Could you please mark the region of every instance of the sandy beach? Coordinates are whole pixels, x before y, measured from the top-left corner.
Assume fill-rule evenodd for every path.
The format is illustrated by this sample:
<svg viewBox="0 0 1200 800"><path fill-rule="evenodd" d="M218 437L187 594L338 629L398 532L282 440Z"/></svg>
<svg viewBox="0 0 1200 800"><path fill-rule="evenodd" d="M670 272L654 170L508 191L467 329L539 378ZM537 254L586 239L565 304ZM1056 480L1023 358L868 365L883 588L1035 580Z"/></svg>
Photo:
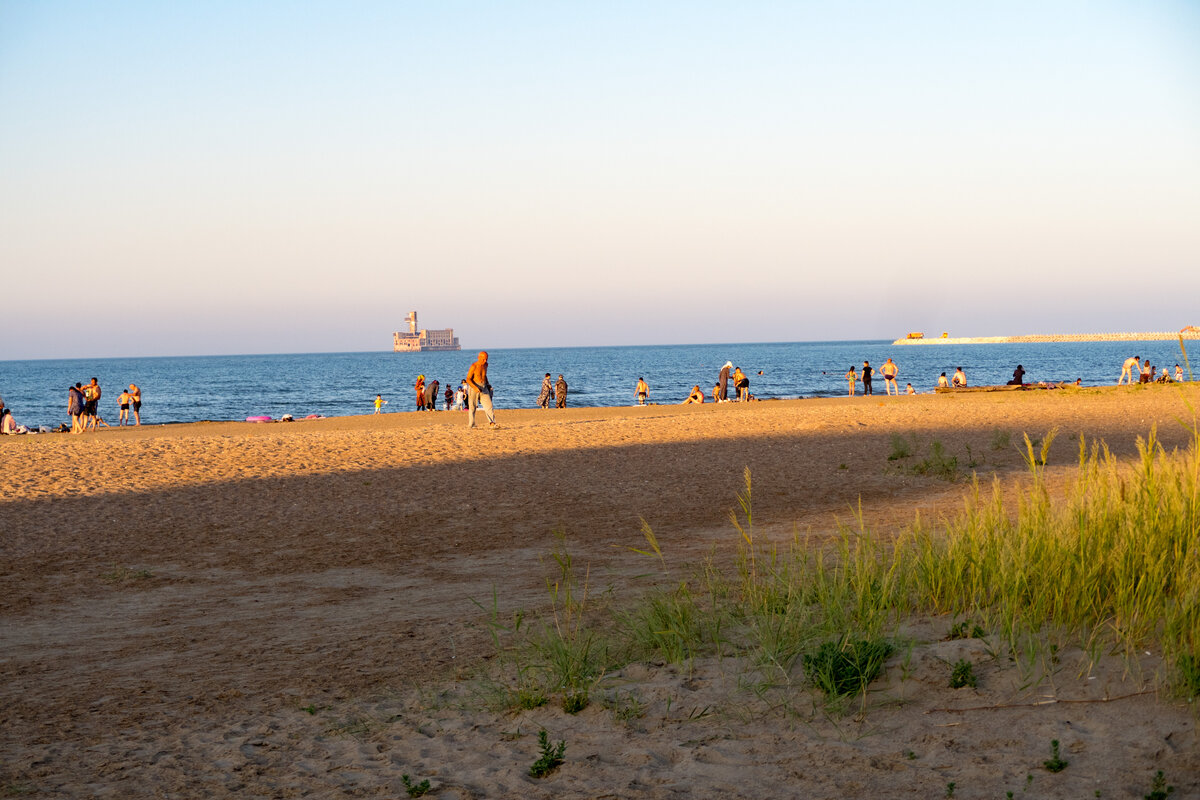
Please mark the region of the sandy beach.
<svg viewBox="0 0 1200 800"><path fill-rule="evenodd" d="M603 690L615 698L636 696L643 713L623 718L599 702L572 716L555 705L511 713L483 708L470 688L495 654L487 626L489 608L504 614L547 607L548 554L563 539L596 593L630 601L646 588L642 519L651 526L679 577L708 557L729 560L739 542L728 518L747 467L753 476L755 529L762 541L808 538L816 548L860 507L865 526L885 534L959 510L971 475L1019 483L1026 473L1020 438L1059 431L1046 472L1053 483L1068 480L1078 459L1078 436L1102 439L1124 460L1154 425L1165 448L1187 446L1200 385L820 399L715 405L499 412L500 430L468 430L461 412L403 413L268 424L202 423L0 438L0 678L0 785L9 795L37 797L403 797L402 773L431 780L431 797L943 797L953 781L955 797L1143 797L1156 770L1163 770L1177 797L1200 797L1200 748L1194 707L1155 691L1164 670L1157 653L1109 655L1092 665L1078 647L1036 676L993 659L982 640L944 640L948 617L913 619L904 632L919 642L904 666L897 655L856 713L830 716L816 704L786 706L745 689L737 659L699 661L688 670L656 663L632 664L609 678ZM962 481L910 474L886 460L897 433L924 447L937 440L964 465ZM540 781L527 776L541 728L568 745L564 766ZM943 664L966 655L984 662L977 690L946 687ZM1060 740L1071 767L1055 776L1040 768L1052 739ZM996 450L997 432L1011 435L1011 445Z"/></svg>

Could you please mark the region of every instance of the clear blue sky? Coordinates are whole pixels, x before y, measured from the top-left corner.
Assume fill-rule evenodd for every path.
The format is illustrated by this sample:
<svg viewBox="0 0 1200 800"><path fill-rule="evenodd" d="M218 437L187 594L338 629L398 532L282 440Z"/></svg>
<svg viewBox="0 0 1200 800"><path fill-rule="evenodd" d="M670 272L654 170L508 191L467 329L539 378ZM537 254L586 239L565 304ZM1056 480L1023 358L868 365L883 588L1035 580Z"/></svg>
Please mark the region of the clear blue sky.
<svg viewBox="0 0 1200 800"><path fill-rule="evenodd" d="M880 2L76 2L0 0L0 358L383 350L412 308L426 327L455 327L467 348L655 343L893 338L911 330L965 335L1177 329L1200 321L1200 2L1111 1Z"/></svg>

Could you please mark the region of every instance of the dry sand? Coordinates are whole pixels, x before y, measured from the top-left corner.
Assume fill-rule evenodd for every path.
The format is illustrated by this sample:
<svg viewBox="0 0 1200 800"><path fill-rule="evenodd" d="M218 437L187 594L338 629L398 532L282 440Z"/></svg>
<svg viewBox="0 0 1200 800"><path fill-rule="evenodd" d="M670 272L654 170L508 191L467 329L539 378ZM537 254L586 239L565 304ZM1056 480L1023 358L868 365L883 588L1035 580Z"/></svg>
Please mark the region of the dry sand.
<svg viewBox="0 0 1200 800"><path fill-rule="evenodd" d="M691 668L633 664L603 684L610 705L643 712L624 720L600 702L571 717L554 705L514 714L482 711L473 680L492 653L483 608L544 610L547 558L562 531L577 563L589 565L592 590L627 599L642 589L640 518L652 524L672 564L695 564L709 551L726 558L738 544L727 517L748 466L753 474L755 520L760 538L826 535L860 503L870 528L893 533L914 518L954 513L965 486L903 473L887 462L892 433L912 435L922 448L936 440L983 476L1021 479L1020 435L1061 431L1051 457L1050 475L1065 479L1077 455L1076 433L1102 438L1124 458L1155 423L1166 446L1184 445L1200 387L1147 387L810 400L679 407L500 412L501 429L468 431L462 413L395 414L278 424L208 423L0 439L0 678L0 792L37 797L400 797L402 773L432 780L434 797L942 797L951 781L957 797L1143 797L1160 768L1181 797L1200 797L1200 750L1192 708L1152 692L1163 669L1155 653L1106 658L1089 669L1078 650L1063 651L1060 664L1013 665L992 659L980 640L943 641L949 619L914 619L905 631L919 643L908 656L896 655L858 713L828 716L804 690L760 696L744 688L745 666L732 659L698 662ZM565 765L540 782L527 776L541 727L568 745ZM963 656L980 663L980 689L949 690L945 666ZM1040 768L1057 738L1071 767L1055 776ZM1014 447L991 449L995 430L1011 432Z"/></svg>

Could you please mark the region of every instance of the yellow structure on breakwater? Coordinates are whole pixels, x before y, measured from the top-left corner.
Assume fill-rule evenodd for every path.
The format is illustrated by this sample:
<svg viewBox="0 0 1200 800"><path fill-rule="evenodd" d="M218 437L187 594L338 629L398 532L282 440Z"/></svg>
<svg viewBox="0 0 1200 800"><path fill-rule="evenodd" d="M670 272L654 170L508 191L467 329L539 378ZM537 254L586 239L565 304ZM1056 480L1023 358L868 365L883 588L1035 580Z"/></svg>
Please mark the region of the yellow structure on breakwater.
<svg viewBox="0 0 1200 800"><path fill-rule="evenodd" d="M1188 326L1178 332L1165 332L1073 334L1029 335L982 337L948 337L926 338L909 334L908 337L895 340L892 345L920 345L1024 343L1081 342L1159 341L1200 340L1200 327Z"/></svg>

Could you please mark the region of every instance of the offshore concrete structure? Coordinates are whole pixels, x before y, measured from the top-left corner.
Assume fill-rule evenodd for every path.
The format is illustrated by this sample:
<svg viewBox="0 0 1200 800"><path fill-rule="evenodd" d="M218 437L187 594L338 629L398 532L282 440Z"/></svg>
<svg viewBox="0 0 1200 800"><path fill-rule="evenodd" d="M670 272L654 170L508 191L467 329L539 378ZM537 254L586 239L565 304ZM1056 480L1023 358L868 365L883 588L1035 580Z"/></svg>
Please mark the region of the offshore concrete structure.
<svg viewBox="0 0 1200 800"><path fill-rule="evenodd" d="M425 329L417 330L417 311L409 311L405 319L409 328L409 332L393 332L393 352L454 351L461 350L458 338L454 336L453 328L432 330Z"/></svg>
<svg viewBox="0 0 1200 800"><path fill-rule="evenodd" d="M1015 343L1075 342L1158 341L1200 340L1200 327L1188 326L1177 332L1166 332L1071 334L1029 335L983 337L950 337L945 332L939 337L927 338L920 332L909 333L905 338L893 341L892 345L937 345Z"/></svg>

